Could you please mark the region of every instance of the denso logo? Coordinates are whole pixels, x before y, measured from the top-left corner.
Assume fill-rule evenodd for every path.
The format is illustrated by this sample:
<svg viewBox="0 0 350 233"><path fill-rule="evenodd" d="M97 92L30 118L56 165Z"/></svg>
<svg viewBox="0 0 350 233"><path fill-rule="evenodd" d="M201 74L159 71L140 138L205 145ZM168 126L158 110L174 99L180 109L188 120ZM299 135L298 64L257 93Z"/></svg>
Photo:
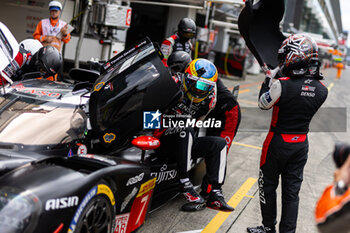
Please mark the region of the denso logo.
<svg viewBox="0 0 350 233"><path fill-rule="evenodd" d="M70 197L65 197L54 199L50 199L46 201L45 208L46 211L53 210L62 209L70 207L77 206L79 202L79 198L77 196L74 196Z"/></svg>
<svg viewBox="0 0 350 233"><path fill-rule="evenodd" d="M129 179L127 182L126 186L128 186L136 183L141 181L143 179L144 175L144 173L142 173L138 175Z"/></svg>

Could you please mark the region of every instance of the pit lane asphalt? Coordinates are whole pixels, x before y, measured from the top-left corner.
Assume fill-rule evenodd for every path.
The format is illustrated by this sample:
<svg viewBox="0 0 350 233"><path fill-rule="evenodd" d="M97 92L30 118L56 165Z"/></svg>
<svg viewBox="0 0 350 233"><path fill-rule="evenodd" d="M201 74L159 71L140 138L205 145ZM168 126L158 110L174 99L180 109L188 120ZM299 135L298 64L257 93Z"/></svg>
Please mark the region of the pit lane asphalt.
<svg viewBox="0 0 350 233"><path fill-rule="evenodd" d="M228 213L219 212L209 209L192 213L181 212L180 208L185 202L183 198L179 196L166 204L161 208L149 214L144 225L138 232L143 233L178 233L182 232L191 233L205 232L210 233L218 232L237 233L245 233L247 227L261 225L257 179L261 147L267 133L270 119L262 123L267 129L261 127L262 112L257 111L257 98L261 82L265 78L261 75L248 75L245 80L222 79L226 86L230 88L237 84L241 85L238 100L242 109L242 122L229 153L226 179L223 189L226 200L235 207L235 211ZM304 172L304 180L301 188L297 232L317 233L314 218L314 211L316 203L326 186L332 182L334 167L331 155L335 143L340 141L350 143L349 125L339 121L336 116L330 114L328 118L320 123L330 126L330 131L343 123L343 132L309 132L309 157ZM323 70L326 79L322 81L329 89L328 97L322 108L333 107L347 108L350 102L349 88L350 84L350 70L343 70L342 77L336 80L336 69ZM281 203L279 186L278 193L278 220L280 215ZM349 122L349 113L343 116Z"/></svg>

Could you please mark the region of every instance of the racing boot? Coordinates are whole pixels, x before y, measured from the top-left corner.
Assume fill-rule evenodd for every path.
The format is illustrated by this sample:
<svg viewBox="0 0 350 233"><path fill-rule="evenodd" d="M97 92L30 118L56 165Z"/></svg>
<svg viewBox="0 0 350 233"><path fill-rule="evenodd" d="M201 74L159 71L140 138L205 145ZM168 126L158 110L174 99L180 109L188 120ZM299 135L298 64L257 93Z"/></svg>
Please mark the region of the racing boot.
<svg viewBox="0 0 350 233"><path fill-rule="evenodd" d="M228 205L224 199L224 197L221 189L214 189L209 193L209 197L206 204L207 207L213 209L226 212L230 212L234 210L234 208Z"/></svg>
<svg viewBox="0 0 350 233"><path fill-rule="evenodd" d="M258 227L249 227L247 228L247 232L252 233L276 233L276 231L275 230L268 227L260 226L256 226Z"/></svg>
<svg viewBox="0 0 350 233"><path fill-rule="evenodd" d="M205 209L205 201L195 190L191 182L190 181L184 182L186 183L181 184L181 192L183 196L184 196L188 203L184 204L181 208L182 211L187 211L189 212L201 210Z"/></svg>

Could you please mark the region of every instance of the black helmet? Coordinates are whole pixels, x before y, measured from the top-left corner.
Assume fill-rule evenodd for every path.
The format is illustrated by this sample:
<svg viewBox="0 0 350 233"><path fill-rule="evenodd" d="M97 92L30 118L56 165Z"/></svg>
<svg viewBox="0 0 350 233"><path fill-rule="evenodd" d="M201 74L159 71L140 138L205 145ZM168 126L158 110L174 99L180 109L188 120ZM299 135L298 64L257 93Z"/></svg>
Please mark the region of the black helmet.
<svg viewBox="0 0 350 233"><path fill-rule="evenodd" d="M179 72L184 72L187 66L191 61L192 60L189 54L183 51L174 51L169 57L167 61L167 64L173 74Z"/></svg>
<svg viewBox="0 0 350 233"><path fill-rule="evenodd" d="M318 48L316 42L310 37L306 35L297 34L290 36L284 40L278 52L278 57L280 64L282 74L292 77L298 77L304 75L308 75L319 76L319 67Z"/></svg>
<svg viewBox="0 0 350 233"><path fill-rule="evenodd" d="M185 18L181 19L178 25L178 30L179 36L186 39L190 39L194 37L196 32L196 25L194 21L190 18Z"/></svg>
<svg viewBox="0 0 350 233"><path fill-rule="evenodd" d="M35 53L32 59L37 70L45 73L44 77L47 77L52 76L59 72L60 69L62 64L62 57L58 50L55 48L51 46L46 46L41 48L40 48L38 52Z"/></svg>

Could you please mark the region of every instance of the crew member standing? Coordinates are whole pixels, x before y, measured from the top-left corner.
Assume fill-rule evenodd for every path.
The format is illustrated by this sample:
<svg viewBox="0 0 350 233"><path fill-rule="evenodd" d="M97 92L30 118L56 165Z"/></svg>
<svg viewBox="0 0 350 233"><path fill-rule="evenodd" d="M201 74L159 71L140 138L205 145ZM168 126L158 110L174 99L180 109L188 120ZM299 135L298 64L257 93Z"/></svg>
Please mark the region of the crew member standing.
<svg viewBox="0 0 350 233"><path fill-rule="evenodd" d="M337 72L336 78L339 79L341 78L342 69L344 68L344 65L340 62L336 64Z"/></svg>
<svg viewBox="0 0 350 233"><path fill-rule="evenodd" d="M49 4L50 18L43 19L39 22L33 35L34 39L38 40L45 46L49 45L54 47L61 53L62 43L68 43L71 37L67 30L67 23L59 19L60 14L62 9L62 4L57 1L51 1ZM61 32L59 36L57 35Z"/></svg>
<svg viewBox="0 0 350 233"><path fill-rule="evenodd" d="M169 37L165 40L163 41L161 46L161 50L164 56L163 62L166 67L167 65L167 61L168 57L173 53L171 52L179 51L183 51L191 55L192 43L191 45L190 39L191 39L195 36L196 32L196 25L194 21L190 18L185 18L181 19L178 25L178 31L173 35Z"/></svg>
<svg viewBox="0 0 350 233"><path fill-rule="evenodd" d="M281 47L278 52L280 64L276 70L280 69L282 77L274 80L274 75L269 75L262 84L259 96L259 107L262 109L269 109L273 107L273 114L271 122L270 130L264 142L260 160L259 181L259 195L263 226L253 227L247 228L248 232L253 233L275 233L276 218L277 216L276 191L279 181L279 177L281 174L282 186L282 204L281 219L279 225L279 232L284 233L294 233L296 229L299 200L299 192L303 178L303 170L307 161L308 153L308 142L307 135L311 119L327 98L328 90L319 80L323 78L319 71L318 49L314 40L308 36L300 35L291 35L283 42Z"/></svg>

